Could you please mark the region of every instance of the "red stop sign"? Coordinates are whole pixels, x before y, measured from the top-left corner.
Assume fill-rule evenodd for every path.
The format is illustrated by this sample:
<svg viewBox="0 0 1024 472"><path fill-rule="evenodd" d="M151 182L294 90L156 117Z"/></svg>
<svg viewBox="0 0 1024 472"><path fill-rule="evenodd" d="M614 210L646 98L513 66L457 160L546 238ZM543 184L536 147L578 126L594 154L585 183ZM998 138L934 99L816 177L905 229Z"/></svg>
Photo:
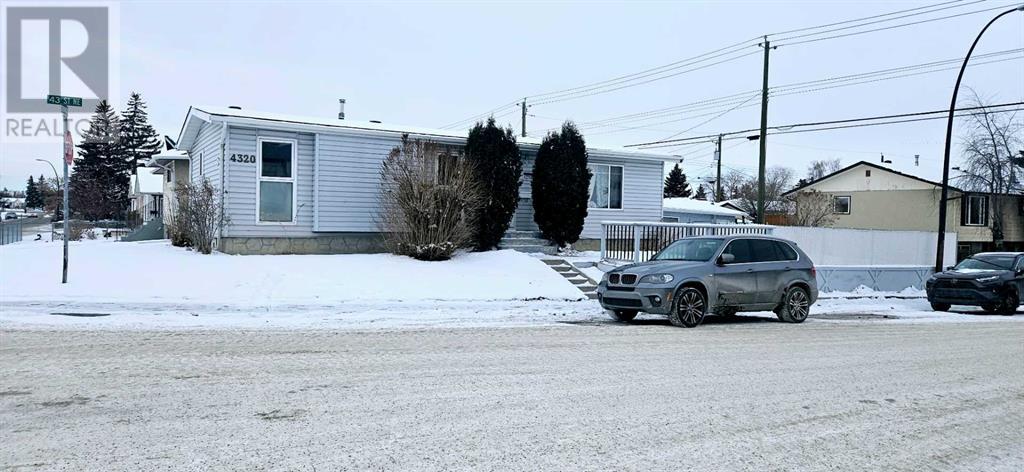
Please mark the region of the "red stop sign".
<svg viewBox="0 0 1024 472"><path fill-rule="evenodd" d="M65 162L69 165L73 165L74 146L72 138L70 131L66 131L64 138L64 156Z"/></svg>

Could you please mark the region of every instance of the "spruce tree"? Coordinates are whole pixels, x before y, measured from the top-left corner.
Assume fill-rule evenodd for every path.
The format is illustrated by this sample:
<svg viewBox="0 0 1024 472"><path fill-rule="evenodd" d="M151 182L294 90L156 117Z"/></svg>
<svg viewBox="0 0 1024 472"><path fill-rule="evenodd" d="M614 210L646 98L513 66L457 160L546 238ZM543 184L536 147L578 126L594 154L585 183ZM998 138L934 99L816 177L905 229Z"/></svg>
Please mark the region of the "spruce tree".
<svg viewBox="0 0 1024 472"><path fill-rule="evenodd" d="M698 185L696 193L694 197L697 200L702 200L706 201L707 199L707 194L703 185Z"/></svg>
<svg viewBox="0 0 1024 472"><path fill-rule="evenodd" d="M665 198L686 197L691 196L692 192L686 180L686 177L677 163L673 168L665 179L663 195Z"/></svg>
<svg viewBox="0 0 1024 472"><path fill-rule="evenodd" d="M476 251L484 251L496 248L507 230L518 205L520 180L522 172L522 163L518 145L512 129L508 128L503 129L497 126L494 118L490 117L486 124L478 122L470 130L466 145L466 155L473 167L476 178L481 188L483 202L475 220L474 237L474 246Z"/></svg>
<svg viewBox="0 0 1024 472"><path fill-rule="evenodd" d="M33 208L37 208L40 206L38 202L39 198L38 190L33 176L30 175L27 182L26 188L25 207L26 209Z"/></svg>
<svg viewBox="0 0 1024 472"><path fill-rule="evenodd" d="M584 139L572 122L566 121L559 132L551 132L543 140L538 150L533 172L532 187L532 195L534 210L534 219L541 231L543 237L562 247L577 242L582 231L587 211L591 173L587 166L588 156Z"/></svg>
<svg viewBox="0 0 1024 472"><path fill-rule="evenodd" d="M159 151L160 145L159 136L148 121L147 105L139 93L133 92L130 96L126 108L121 116L120 138L126 157L130 163L129 167L134 175L137 171L137 167Z"/></svg>
<svg viewBox="0 0 1024 472"><path fill-rule="evenodd" d="M78 213L90 220L122 218L128 203L130 163L120 142L120 125L118 117L110 105L104 100L98 104L87 131L83 134L78 153L80 157L75 159L74 172L71 176L70 186L71 208L74 213Z"/></svg>

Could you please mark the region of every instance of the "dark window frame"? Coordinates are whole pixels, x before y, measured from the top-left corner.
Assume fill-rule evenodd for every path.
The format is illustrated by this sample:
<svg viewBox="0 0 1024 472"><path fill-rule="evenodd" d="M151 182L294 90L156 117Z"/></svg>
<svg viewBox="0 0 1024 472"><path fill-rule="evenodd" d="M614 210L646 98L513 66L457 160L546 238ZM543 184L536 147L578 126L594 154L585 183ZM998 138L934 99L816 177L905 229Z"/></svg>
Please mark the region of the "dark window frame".
<svg viewBox="0 0 1024 472"><path fill-rule="evenodd" d="M852 196L848 195L833 195L833 213L843 215L850 215L852 211ZM838 210L838 206L837 204L840 199L846 199L846 211L842 212Z"/></svg>

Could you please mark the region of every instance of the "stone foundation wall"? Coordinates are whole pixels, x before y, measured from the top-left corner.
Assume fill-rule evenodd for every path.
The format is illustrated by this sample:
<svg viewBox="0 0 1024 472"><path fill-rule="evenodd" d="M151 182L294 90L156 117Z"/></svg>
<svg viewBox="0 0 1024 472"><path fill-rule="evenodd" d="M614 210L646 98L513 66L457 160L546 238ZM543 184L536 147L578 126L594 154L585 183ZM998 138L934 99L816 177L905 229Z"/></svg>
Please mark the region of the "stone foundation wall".
<svg viewBox="0 0 1024 472"><path fill-rule="evenodd" d="M244 255L297 254L359 254L387 252L382 239L378 233L342 233L304 238L289 238L225 237L220 239L218 250L222 253Z"/></svg>

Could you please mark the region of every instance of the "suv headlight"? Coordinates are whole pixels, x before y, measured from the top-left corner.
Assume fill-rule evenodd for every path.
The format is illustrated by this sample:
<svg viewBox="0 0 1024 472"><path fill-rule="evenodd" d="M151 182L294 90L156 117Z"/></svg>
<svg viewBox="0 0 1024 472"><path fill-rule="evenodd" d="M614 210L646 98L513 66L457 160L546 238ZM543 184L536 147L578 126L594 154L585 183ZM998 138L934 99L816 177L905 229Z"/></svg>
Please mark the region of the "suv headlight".
<svg viewBox="0 0 1024 472"><path fill-rule="evenodd" d="M639 283L664 284L672 282L675 278L670 274L650 274L644 276L640 279Z"/></svg>
<svg viewBox="0 0 1024 472"><path fill-rule="evenodd" d="M982 277L975 280L979 283L985 284L987 283L996 281L1000 279L1000 276L989 276L987 277Z"/></svg>
<svg viewBox="0 0 1024 472"><path fill-rule="evenodd" d="M601 282L607 282L609 277L609 273L607 272L606 272L602 275Z"/></svg>

